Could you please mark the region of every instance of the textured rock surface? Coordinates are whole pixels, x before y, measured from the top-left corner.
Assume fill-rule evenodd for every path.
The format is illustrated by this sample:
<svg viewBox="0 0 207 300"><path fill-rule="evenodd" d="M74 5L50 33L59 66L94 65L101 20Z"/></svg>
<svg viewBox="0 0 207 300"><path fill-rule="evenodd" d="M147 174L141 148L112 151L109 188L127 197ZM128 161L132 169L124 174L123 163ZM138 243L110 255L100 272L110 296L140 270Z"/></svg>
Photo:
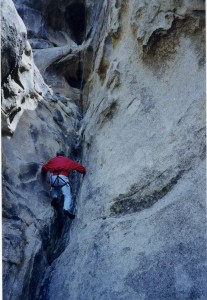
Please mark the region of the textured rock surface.
<svg viewBox="0 0 207 300"><path fill-rule="evenodd" d="M175 2L165 3L161 1L111 1L92 5L94 10L90 15L98 16L91 31L92 47L95 54L93 61L93 71L86 85L84 103L85 113L82 128L84 150L83 157L88 173L83 183L80 195L77 219L72 224L69 246L54 263L50 276L49 299L70 297L68 299L160 299L205 299L207 295L205 283L207 273L206 266L206 237L205 182L205 87L204 66L205 60L203 19L204 15L204 1Z"/></svg>
<svg viewBox="0 0 207 300"><path fill-rule="evenodd" d="M8 292L5 299L68 299L77 300L94 299L137 300L192 299L203 300L207 299L205 171L205 50L204 1L114 1L86 1L87 15L86 41L81 46L81 30L74 32L74 23L56 19L54 12L58 5L51 1L19 1L15 3L27 26L37 65L48 83L54 87L55 94L49 89L36 69L32 68L36 84L41 84L41 94L33 100L36 104L32 110L24 109L11 138L3 140L4 160L3 174L5 182L3 208L4 220L4 256L5 266L4 289ZM77 216L70 227L63 219L58 223L52 209L48 208L50 201L45 182L41 184L38 163L53 155L56 150L64 145L69 155L75 146L79 117L77 108L70 98L79 103L82 72L84 81L83 100L83 118L78 140L83 146L82 153L83 163L88 170L78 195ZM6 99L4 86L3 108L10 128L13 120L4 108L23 96L12 95L10 77L13 69L24 57L23 39L18 38L12 42L17 50L4 60L6 81L9 91ZM83 17L83 1L60 2L61 15L70 16L78 7ZM35 16L37 25L33 27L25 16ZM36 282L38 270L42 270L40 280ZM29 85L20 77L23 86ZM11 128L4 131L11 135Z"/></svg>
<svg viewBox="0 0 207 300"><path fill-rule="evenodd" d="M63 250L68 237L64 234L68 231L70 222L65 219L60 210L56 213L50 206L51 196L49 191L50 187L46 179L40 175L40 169L42 162L46 161L60 149L65 149L66 153L71 154L75 146L79 114L77 106L68 97L55 94L46 84L33 62L32 50L27 40L27 33L26 28L18 15L12 2L5 0L2 4L2 76L3 81L2 88L2 124L3 138L2 142L3 152L3 166L2 170L3 180L2 210L3 214L3 293L4 299L35 299L39 292L41 285L41 280L47 267Z"/></svg>
<svg viewBox="0 0 207 300"><path fill-rule="evenodd" d="M82 69L82 64L81 59L83 48L78 46L81 44L85 35L85 20L86 12L83 0L77 1L71 0L58 3L55 1L30 1L14 0L19 13L27 27L29 40L33 49L35 63L39 69L45 80L48 85L52 86L54 91L62 94L78 101L80 98L80 94L79 90L80 86Z"/></svg>

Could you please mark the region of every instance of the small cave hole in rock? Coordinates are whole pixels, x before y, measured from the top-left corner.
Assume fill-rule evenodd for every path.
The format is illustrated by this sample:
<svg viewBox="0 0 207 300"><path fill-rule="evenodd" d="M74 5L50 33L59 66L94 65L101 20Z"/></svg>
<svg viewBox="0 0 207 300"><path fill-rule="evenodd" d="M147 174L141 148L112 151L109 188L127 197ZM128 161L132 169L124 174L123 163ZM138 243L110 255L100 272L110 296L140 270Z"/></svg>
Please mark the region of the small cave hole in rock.
<svg viewBox="0 0 207 300"><path fill-rule="evenodd" d="M79 45L83 43L86 23L86 19L85 6L83 3L74 3L67 6L67 7L65 11L65 19L68 24L69 28L71 32L71 38Z"/></svg>
<svg viewBox="0 0 207 300"><path fill-rule="evenodd" d="M76 72L76 76L71 76L71 73L69 69L69 71L65 73L65 78L69 85L74 88L81 89L82 89L85 83L85 80L82 80L83 68L82 64L80 62L78 68Z"/></svg>

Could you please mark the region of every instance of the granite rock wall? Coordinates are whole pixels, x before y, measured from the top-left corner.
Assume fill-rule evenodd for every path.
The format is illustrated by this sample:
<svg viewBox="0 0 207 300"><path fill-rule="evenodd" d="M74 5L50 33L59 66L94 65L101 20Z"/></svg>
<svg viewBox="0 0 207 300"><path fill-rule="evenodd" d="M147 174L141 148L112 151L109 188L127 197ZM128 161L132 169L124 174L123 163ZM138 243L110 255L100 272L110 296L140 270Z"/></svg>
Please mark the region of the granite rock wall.
<svg viewBox="0 0 207 300"><path fill-rule="evenodd" d="M93 52L92 71L83 91L84 116L80 132L83 142L83 162L89 170L80 190L77 219L73 222L70 235L70 243L64 252L54 263L50 274L49 299L70 297L69 299L137 299L141 300L182 299L206 299L207 291L204 283L207 274L206 265L206 218L205 185L205 50L204 1L171 1L167 3L160 1L87 1L91 8L87 30Z"/></svg>
<svg viewBox="0 0 207 300"><path fill-rule="evenodd" d="M67 155L75 157L78 150L76 143L78 135L77 131L79 126L80 112L77 102L66 95L59 94L46 84L34 62L32 49L28 40L27 30L22 20L19 16L12 1L3 1L2 6L2 179L3 189L2 193L3 235L3 299L36 299L41 289L41 281L47 268L58 255L63 251L68 240L67 234L71 223L63 216L61 206L56 212L50 205L51 197L49 177L43 177L40 173L42 164L54 156L58 150L63 149ZM74 176L74 189L78 182L78 177Z"/></svg>
<svg viewBox="0 0 207 300"><path fill-rule="evenodd" d="M5 108L11 101L21 103L22 96L12 95L11 80L17 80L12 74L14 65L20 66L25 51L22 37L13 42L17 50L11 54L11 63L5 63L5 82L9 88L3 87L3 111L6 121L5 137L3 141L5 193L3 204L5 239L4 249L13 249L5 252L5 290L9 290L4 299L68 299L77 300L94 299L137 300L192 299L203 300L207 298L206 239L205 167L205 2L200 0L188 1L123 1L119 0L105 1L61 1L59 7L54 1L18 1L14 3L27 27L29 41L32 46L35 63L39 69L32 67L34 78L41 87L32 109L21 109L13 119ZM69 156L76 152L78 146L83 165L87 167L87 173L77 192L76 217L72 224L50 208L50 199L46 184L41 178L39 162L53 155L58 148L64 148ZM79 28L73 19L74 14L82 20ZM37 269L41 270L41 276L37 282ZM22 85L28 86L19 74ZM18 121L14 127L11 123L18 117ZM36 26L31 26L34 17ZM9 97L5 97L7 88Z"/></svg>

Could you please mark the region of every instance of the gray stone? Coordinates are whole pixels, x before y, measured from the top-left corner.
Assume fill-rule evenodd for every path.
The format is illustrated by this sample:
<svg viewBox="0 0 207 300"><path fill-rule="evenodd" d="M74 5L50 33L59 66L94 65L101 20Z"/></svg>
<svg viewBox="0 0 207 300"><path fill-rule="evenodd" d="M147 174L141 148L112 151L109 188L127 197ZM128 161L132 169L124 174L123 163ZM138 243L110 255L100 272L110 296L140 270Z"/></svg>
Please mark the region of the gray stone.
<svg viewBox="0 0 207 300"><path fill-rule="evenodd" d="M1 62L4 70L4 81L2 87L2 105L3 125L2 130L4 136L2 140L3 154L3 164L2 168L3 182L2 204L3 222L3 299L35 299L40 292L42 279L46 269L51 263L63 250L67 239L63 237L71 224L64 219L61 210L57 213L50 205L51 200L49 178L41 176L40 172L42 164L55 155L58 150L63 149L69 156L74 147L76 136L73 117L79 114L76 104L70 101L64 96L56 96L52 89L47 86L34 63L31 48L27 40L27 33L26 28L18 15L12 2L8 1L2 4L2 35L3 45L2 50L5 54L7 45L12 48L12 52ZM57 114L58 122L63 124L67 121L67 127L59 124L52 119ZM58 240L62 241L57 245ZM74 115L70 119L69 115Z"/></svg>
<svg viewBox="0 0 207 300"><path fill-rule="evenodd" d="M54 47L54 44L47 40L38 38L32 38L34 39L29 39L29 42L32 48L35 49L42 49Z"/></svg>
<svg viewBox="0 0 207 300"><path fill-rule="evenodd" d="M155 1L141 8L142 18L138 19L138 8L129 3L119 6L119 34L112 37L107 35L111 29L111 16L109 12L115 2L111 1L102 11L101 3L94 5L93 15L99 15L99 22L94 22L91 39L94 51L93 71L85 88L84 106L85 114L80 131L83 140L83 163L89 168L81 188L77 210L77 218L72 225L69 244L65 251L53 265L53 271L49 276L50 283L48 293L50 300L56 297L63 298L67 296L73 299L206 299L205 279L206 275L206 245L205 230L206 226L205 195L205 148L204 144L205 136L205 110L204 69L200 69L199 62L203 54L204 28L202 24L202 16L203 4L197 2L181 4L177 26L171 28L173 21L165 19L169 7L163 8L165 4ZM112 74L116 68L120 77L115 86L111 84ZM116 111L111 107L109 99L116 99ZM111 119L101 122L103 116L111 112ZM139 41L135 35L133 30L140 30ZM157 41L152 39L154 30L159 37ZM198 7L201 11L200 16L193 14ZM142 2L133 4L141 6ZM62 282L63 274L67 274ZM160 34L157 28L162 28ZM172 48L168 47L171 41ZM145 44L150 48L144 48Z"/></svg>
<svg viewBox="0 0 207 300"><path fill-rule="evenodd" d="M192 299L203 300L207 299L205 170L205 44L204 1L115 1L86 1L87 15L87 28L75 28L75 22L72 14L80 10L77 21L85 9L82 1L68 1L59 3L51 1L16 0L17 9L24 9L23 19L31 14L38 16L35 28L28 24L33 43L35 61L41 72L42 77L34 64L31 49L26 38L26 28L23 37L17 32L21 31L18 22L11 23L12 32L8 30L10 17L19 18L10 2L4 4L3 30L4 44L15 46L12 54L4 59L4 77L2 105L3 113L3 219L4 299L18 299L137 300ZM87 172L84 178L71 173L71 183L75 199L76 218L72 222L63 218L61 198L56 212L50 206L51 198L47 178L40 174L41 162L47 160L62 148L68 155L72 155L86 166ZM84 29L87 37L82 46L83 33ZM62 18L57 20L57 12ZM65 23L65 15L69 21Z"/></svg>

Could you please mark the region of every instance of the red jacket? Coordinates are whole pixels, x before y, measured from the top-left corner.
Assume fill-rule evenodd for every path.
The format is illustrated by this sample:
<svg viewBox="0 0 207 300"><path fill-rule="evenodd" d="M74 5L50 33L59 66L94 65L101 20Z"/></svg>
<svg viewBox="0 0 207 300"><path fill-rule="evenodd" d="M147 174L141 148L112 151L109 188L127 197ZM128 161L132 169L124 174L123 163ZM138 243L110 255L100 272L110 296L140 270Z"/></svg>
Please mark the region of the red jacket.
<svg viewBox="0 0 207 300"><path fill-rule="evenodd" d="M51 173L55 174L53 175L60 174L64 175L68 177L70 171L75 170L79 172L80 173L85 174L86 172L86 170L81 164L77 163L70 159L64 156L58 156L51 159L45 164L42 167L41 171L42 173L46 173L48 171Z"/></svg>

